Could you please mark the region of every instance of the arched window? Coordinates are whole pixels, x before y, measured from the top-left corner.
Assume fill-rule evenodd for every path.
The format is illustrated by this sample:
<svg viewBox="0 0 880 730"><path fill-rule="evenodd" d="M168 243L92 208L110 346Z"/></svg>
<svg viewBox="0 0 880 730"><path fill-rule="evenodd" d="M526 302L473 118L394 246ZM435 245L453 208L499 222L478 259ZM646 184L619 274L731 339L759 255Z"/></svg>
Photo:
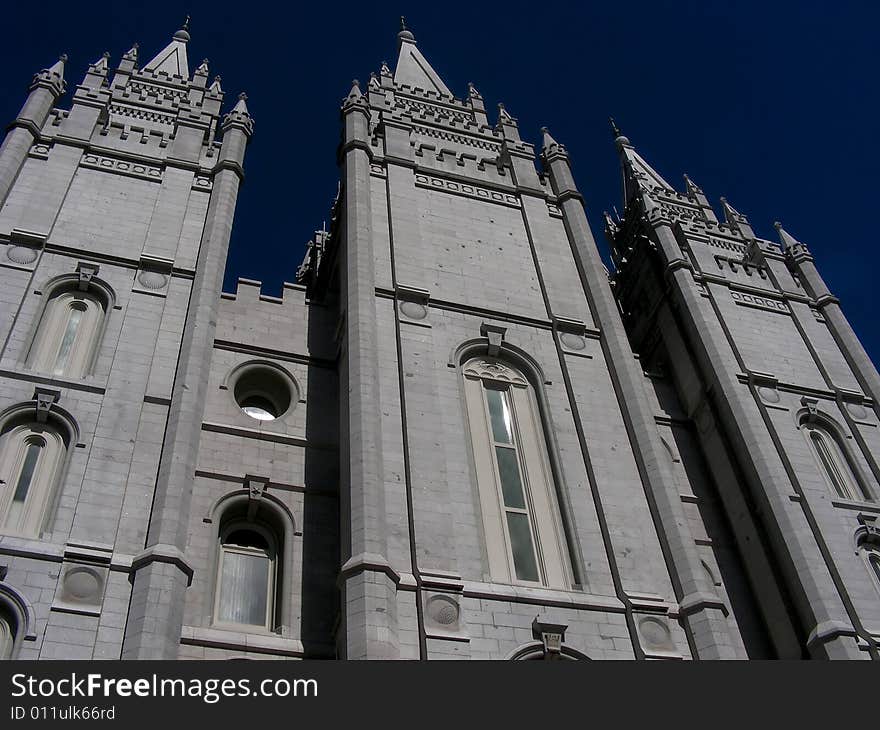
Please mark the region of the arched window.
<svg viewBox="0 0 880 730"><path fill-rule="evenodd" d="M558 510L544 431L534 391L523 375L505 363L491 358L479 357L467 361L463 367L468 418L472 440L490 575L493 580L544 585L565 588L570 587L570 570Z"/></svg>
<svg viewBox="0 0 880 730"><path fill-rule="evenodd" d="M851 464L849 457L833 430L818 421L814 420L802 424L802 429L821 473L832 493L839 498L850 500L870 500L871 496L863 486Z"/></svg>
<svg viewBox="0 0 880 730"><path fill-rule="evenodd" d="M880 588L880 554L876 551L869 551L867 558L868 564L873 573L873 575L879 590Z"/></svg>
<svg viewBox="0 0 880 730"><path fill-rule="evenodd" d="M220 534L218 569L215 595L214 622L220 624L262 628L271 631L275 628L279 543L273 530L264 525L245 521L235 521L224 525Z"/></svg>
<svg viewBox="0 0 880 730"><path fill-rule="evenodd" d="M104 321L106 303L91 290L81 291L65 284L55 288L50 294L40 320L28 357L28 365L34 370L54 375L75 378L84 376L90 369Z"/></svg>
<svg viewBox="0 0 880 730"><path fill-rule="evenodd" d="M0 660L11 659L15 645L17 626L11 615L9 615L0 604Z"/></svg>
<svg viewBox="0 0 880 730"><path fill-rule="evenodd" d="M0 432L0 478L4 483L0 485L0 533L37 537L42 526L65 460L68 444L64 434L50 422L40 423L26 418L9 419Z"/></svg>

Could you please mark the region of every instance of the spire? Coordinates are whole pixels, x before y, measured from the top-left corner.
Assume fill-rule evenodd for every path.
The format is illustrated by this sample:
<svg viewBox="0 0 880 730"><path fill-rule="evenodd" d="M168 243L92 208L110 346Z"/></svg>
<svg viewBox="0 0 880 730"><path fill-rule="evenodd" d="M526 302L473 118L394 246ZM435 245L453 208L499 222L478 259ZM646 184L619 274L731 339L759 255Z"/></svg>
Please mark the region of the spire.
<svg viewBox="0 0 880 730"><path fill-rule="evenodd" d="M609 122L611 126L613 138L619 150L625 146L630 146L630 141L621 131L618 127L613 117L609 117Z"/></svg>
<svg viewBox="0 0 880 730"><path fill-rule="evenodd" d="M67 54L62 54L54 64L48 68L40 71L34 75L30 88L32 90L38 86L50 89L56 97L60 96L66 89L66 84L64 77L65 65L68 59Z"/></svg>
<svg viewBox="0 0 880 730"><path fill-rule="evenodd" d="M144 71L150 71L154 73L162 73L172 76L178 76L185 79L189 78L186 45L190 39L189 29L189 15L182 28L173 35L171 42L150 61L144 67Z"/></svg>
<svg viewBox="0 0 880 730"><path fill-rule="evenodd" d="M780 243L784 251L789 252L789 251L801 249L806 250L806 246L800 242L785 230L780 222L777 221L773 224L777 231L780 239Z"/></svg>
<svg viewBox="0 0 880 730"><path fill-rule="evenodd" d="M541 127L542 137L542 154L546 155L550 153L560 151L565 153L565 148L554 139L549 132L548 128L546 126Z"/></svg>
<svg viewBox="0 0 880 730"><path fill-rule="evenodd" d="M221 75L216 75L210 87L209 86L209 91L211 94L218 95L223 93L221 85Z"/></svg>
<svg viewBox="0 0 880 730"><path fill-rule="evenodd" d="M350 91L346 98L346 101L356 102L361 99L363 95L360 89L360 82L356 79L352 79L352 86Z"/></svg>
<svg viewBox="0 0 880 730"><path fill-rule="evenodd" d="M246 104L247 97L246 93L242 92L238 95L238 100L233 108L232 112L233 112L250 116L249 111Z"/></svg>
<svg viewBox="0 0 880 730"><path fill-rule="evenodd" d="M109 66L110 52L105 52L100 59L89 65L89 67L82 82L82 86L96 90L102 88L105 84Z"/></svg>
<svg viewBox="0 0 880 730"><path fill-rule="evenodd" d="M621 160L624 188L624 205L628 204L637 192L648 192L657 188L669 191L674 191L673 187L636 152L629 139L625 136L611 118L612 131Z"/></svg>
<svg viewBox="0 0 880 730"><path fill-rule="evenodd" d="M722 204L725 219L725 223L745 236L749 238L754 238L754 233L746 216L740 213L729 203L725 197L721 197L720 200Z"/></svg>
<svg viewBox="0 0 880 730"><path fill-rule="evenodd" d="M499 121L513 121L512 117L506 109L505 105L501 102L498 103L499 117Z"/></svg>
<svg viewBox="0 0 880 730"><path fill-rule="evenodd" d="M453 97L452 93L416 46L416 42L412 33L407 29L403 18L401 18L401 30L398 34L399 54L396 68L394 74L394 83L400 85L407 85L412 88L418 88L428 91L432 91L444 96Z"/></svg>
<svg viewBox="0 0 880 730"><path fill-rule="evenodd" d="M68 60L68 57L66 53L62 53L54 64L47 70L49 74L57 76L63 79L64 75L65 64Z"/></svg>
<svg viewBox="0 0 880 730"><path fill-rule="evenodd" d="M246 104L247 95L243 92L238 95L238 100L233 109L224 116L222 126L224 133L229 129L233 127L241 129L249 138L253 132L254 123Z"/></svg>
<svg viewBox="0 0 880 730"><path fill-rule="evenodd" d="M683 176L686 185L686 189L689 195L693 197L700 196L704 194L702 189L690 179L686 172Z"/></svg>
<svg viewBox="0 0 880 730"><path fill-rule="evenodd" d="M400 24L401 28L398 34L399 42L409 42L416 43L413 33L409 30L406 25L404 16L400 16Z"/></svg>
<svg viewBox="0 0 880 730"><path fill-rule="evenodd" d="M481 99L483 98L479 91L476 88L473 82L468 82L468 86L469 98L474 99Z"/></svg>
<svg viewBox="0 0 880 730"><path fill-rule="evenodd" d="M138 55L139 44L135 42L130 50L123 55L123 59L135 62L137 61Z"/></svg>

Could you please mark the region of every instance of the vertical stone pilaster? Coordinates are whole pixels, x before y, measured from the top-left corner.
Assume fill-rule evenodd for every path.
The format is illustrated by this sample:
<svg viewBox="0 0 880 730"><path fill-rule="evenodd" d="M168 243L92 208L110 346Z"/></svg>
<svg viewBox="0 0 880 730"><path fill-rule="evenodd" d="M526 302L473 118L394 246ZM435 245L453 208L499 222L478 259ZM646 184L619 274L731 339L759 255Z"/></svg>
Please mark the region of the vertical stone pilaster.
<svg viewBox="0 0 880 730"><path fill-rule="evenodd" d="M172 659L177 657L182 623L187 567L182 553L186 546L189 513L207 386L204 374L212 352L219 300L237 197L243 175L242 166L245 148L253 130L253 124L242 97L223 123L224 136L207 213L183 335L147 539L146 551L136 559L128 628L123 644L122 659Z"/></svg>
<svg viewBox="0 0 880 730"><path fill-rule="evenodd" d="M798 274L817 304L827 322L832 335L854 373L859 383L874 402L875 410L880 417L880 375L851 326L840 306L839 300L831 293L817 269L812 256L801 243L788 248L787 253L790 264Z"/></svg>
<svg viewBox="0 0 880 730"><path fill-rule="evenodd" d="M4 202L26 159L28 151L33 143L39 138L40 131L54 105L67 87L63 75L66 56L62 56L55 65L36 74L30 87L29 96L0 146L0 207Z"/></svg>
<svg viewBox="0 0 880 730"><path fill-rule="evenodd" d="M398 658L396 576L386 558L386 533L377 346L378 341L370 184L369 113L367 103L356 83L343 104L344 139L341 154L343 185L344 272L342 292L345 322L344 356L348 387L341 394L341 420L347 432L348 451L341 454L345 496L342 514L343 553L342 582L344 638L343 651L347 659Z"/></svg>
<svg viewBox="0 0 880 730"><path fill-rule="evenodd" d="M726 619L727 608L709 583L700 562L695 543L678 493L674 476L666 461L659 433L642 384L643 375L633 354L611 291L605 270L589 226L581 197L571 173L567 151L545 132L543 156L563 214L565 226L595 321L601 331L601 340L645 489L645 493L656 523L683 620L688 629L695 658L716 659L736 659L735 641Z"/></svg>

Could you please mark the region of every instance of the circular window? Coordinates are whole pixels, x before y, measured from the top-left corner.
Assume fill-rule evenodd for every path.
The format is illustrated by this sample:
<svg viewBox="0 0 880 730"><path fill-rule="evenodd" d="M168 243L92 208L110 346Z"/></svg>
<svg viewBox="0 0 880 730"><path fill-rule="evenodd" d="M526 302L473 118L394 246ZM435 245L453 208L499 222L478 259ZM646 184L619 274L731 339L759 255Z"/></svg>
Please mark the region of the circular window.
<svg viewBox="0 0 880 730"><path fill-rule="evenodd" d="M233 394L236 402L243 412L250 417L262 421L271 421L283 416L290 408L297 398L296 387L289 376L279 368L266 364L252 364L240 368L234 381Z"/></svg>

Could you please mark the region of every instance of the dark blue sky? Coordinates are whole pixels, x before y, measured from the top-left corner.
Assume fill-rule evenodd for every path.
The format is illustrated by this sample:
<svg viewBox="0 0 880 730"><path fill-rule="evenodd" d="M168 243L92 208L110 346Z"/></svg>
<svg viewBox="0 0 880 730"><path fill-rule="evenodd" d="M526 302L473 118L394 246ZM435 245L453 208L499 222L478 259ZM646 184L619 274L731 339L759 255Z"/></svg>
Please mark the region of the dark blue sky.
<svg viewBox="0 0 880 730"><path fill-rule="evenodd" d="M874 312L880 258L875 233L877 142L878 6L865 2L704 2L506 3L317 3L203 2L183 3L41 3L38 14L25 2L5 7L6 31L0 50L3 89L0 120L14 119L33 72L51 63L61 51L69 53L68 82L77 84L89 63L109 49L114 66L134 41L140 42L143 63L163 46L188 12L191 16L190 65L209 57L212 74L221 73L229 107L240 90L247 91L257 130L246 159L247 181L240 197L226 278L228 290L238 276L261 279L268 294L277 292L283 280L292 280L306 241L326 217L337 182L338 107L354 76L365 81L383 59L394 65L399 14L405 14L423 52L457 96L474 80L492 112L499 100L519 119L523 138L536 142L543 124L568 147L594 229L601 243L601 210L620 204L619 169L606 118L612 114L640 152L675 186L686 171L715 202L722 195L749 218L759 235L776 239L771 223L778 219L813 251L820 269L876 362L880 357L880 330Z"/></svg>

